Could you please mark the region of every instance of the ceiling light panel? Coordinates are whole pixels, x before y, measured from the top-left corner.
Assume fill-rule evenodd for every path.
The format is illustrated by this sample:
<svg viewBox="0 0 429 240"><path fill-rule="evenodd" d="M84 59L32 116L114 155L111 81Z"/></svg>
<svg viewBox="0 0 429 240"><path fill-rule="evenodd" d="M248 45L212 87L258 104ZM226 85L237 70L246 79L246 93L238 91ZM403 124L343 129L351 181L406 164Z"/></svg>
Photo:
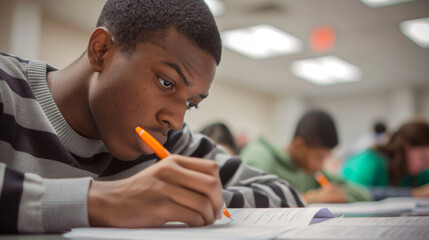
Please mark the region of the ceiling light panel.
<svg viewBox="0 0 429 240"><path fill-rule="evenodd" d="M401 3L414 1L416 0L359 0L363 3L369 7L373 8L384 7Z"/></svg>
<svg viewBox="0 0 429 240"><path fill-rule="evenodd" d="M361 70L357 67L337 57L333 56L328 56L324 57L302 60L296 61L291 64L291 72L296 76L304 79L318 85L327 85L348 82L358 81L362 75Z"/></svg>
<svg viewBox="0 0 429 240"><path fill-rule="evenodd" d="M222 33L222 40L224 46L251 58L256 59L264 59L277 56L293 54L301 51L303 47L302 41L298 38L267 24L264 24L243 28L226 31Z"/></svg>
<svg viewBox="0 0 429 240"><path fill-rule="evenodd" d="M405 21L400 23L400 28L401 32L411 40L421 47L424 48L429 48L429 18L422 18L420 19L411 20Z"/></svg>
<svg viewBox="0 0 429 240"><path fill-rule="evenodd" d="M214 16L219 16L223 14L224 13L226 8L224 3L222 1L218 0L204 0Z"/></svg>

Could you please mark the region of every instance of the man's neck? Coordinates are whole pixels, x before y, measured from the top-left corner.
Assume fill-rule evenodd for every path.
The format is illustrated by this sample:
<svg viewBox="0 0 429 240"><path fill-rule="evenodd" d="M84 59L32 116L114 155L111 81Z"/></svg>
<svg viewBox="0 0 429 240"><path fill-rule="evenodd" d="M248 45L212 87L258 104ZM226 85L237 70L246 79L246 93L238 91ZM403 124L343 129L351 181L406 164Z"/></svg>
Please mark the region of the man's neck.
<svg viewBox="0 0 429 240"><path fill-rule="evenodd" d="M288 155L289 156L292 163L298 166L300 167L298 168L302 168L302 167L294 150L292 146L288 146L284 149L286 153L286 155Z"/></svg>
<svg viewBox="0 0 429 240"><path fill-rule="evenodd" d="M89 62L88 58L84 55L70 65L60 70L55 74L55 78L51 83L51 93L55 102L64 118L73 130L74 130L81 135L90 138L95 139L99 138L96 126L89 107L89 98L88 96L91 82L97 77L97 73L93 71Z"/></svg>

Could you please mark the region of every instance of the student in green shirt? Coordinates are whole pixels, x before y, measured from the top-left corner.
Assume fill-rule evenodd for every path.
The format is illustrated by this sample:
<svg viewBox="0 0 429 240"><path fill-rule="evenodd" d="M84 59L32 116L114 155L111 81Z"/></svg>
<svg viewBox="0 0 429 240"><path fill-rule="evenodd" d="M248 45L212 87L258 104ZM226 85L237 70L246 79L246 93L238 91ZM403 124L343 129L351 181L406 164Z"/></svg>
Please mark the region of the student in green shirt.
<svg viewBox="0 0 429 240"><path fill-rule="evenodd" d="M368 149L352 157L346 161L343 167L343 174L345 178L354 182L370 187L374 193L375 199L381 199L385 197L396 196L404 196L429 197L429 124L424 121L413 121L403 125L395 132L387 143L376 147ZM373 190L378 187L378 192Z"/></svg>
<svg viewBox="0 0 429 240"><path fill-rule="evenodd" d="M271 143L260 137L255 140L244 147L240 154L243 160L250 165L261 169L268 173L272 173L277 175L286 180L297 189L308 203L319 202L352 202L357 201L372 200L370 192L365 188L354 183L345 180L326 172L322 171L324 162L338 142L337 130L334 122L330 115L323 111L314 110L306 113L300 120L297 126L291 143L283 149ZM330 182L328 186L321 188L321 185L315 180L314 174L321 170Z"/></svg>

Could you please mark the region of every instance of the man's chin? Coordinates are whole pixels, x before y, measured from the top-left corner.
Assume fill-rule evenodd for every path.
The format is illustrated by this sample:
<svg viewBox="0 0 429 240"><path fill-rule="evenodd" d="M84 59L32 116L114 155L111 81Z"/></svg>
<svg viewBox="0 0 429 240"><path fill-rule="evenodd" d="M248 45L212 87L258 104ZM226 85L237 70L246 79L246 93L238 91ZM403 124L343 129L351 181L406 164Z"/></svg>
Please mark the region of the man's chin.
<svg viewBox="0 0 429 240"><path fill-rule="evenodd" d="M127 155L115 154L117 155L113 154L113 156L116 156L114 157L121 161L133 161L139 158L141 155L136 154L130 155L129 154Z"/></svg>
<svg viewBox="0 0 429 240"><path fill-rule="evenodd" d="M122 150L110 150L110 154L111 154L117 159L123 161L133 161L139 158L142 154L142 153L143 152L132 149L128 149L127 151Z"/></svg>
<svg viewBox="0 0 429 240"><path fill-rule="evenodd" d="M131 154L126 154L122 153L114 154L112 152L112 155L116 158L121 161L132 161L136 160L142 156L143 155L150 155L155 153L150 149L149 152L145 152L137 151Z"/></svg>

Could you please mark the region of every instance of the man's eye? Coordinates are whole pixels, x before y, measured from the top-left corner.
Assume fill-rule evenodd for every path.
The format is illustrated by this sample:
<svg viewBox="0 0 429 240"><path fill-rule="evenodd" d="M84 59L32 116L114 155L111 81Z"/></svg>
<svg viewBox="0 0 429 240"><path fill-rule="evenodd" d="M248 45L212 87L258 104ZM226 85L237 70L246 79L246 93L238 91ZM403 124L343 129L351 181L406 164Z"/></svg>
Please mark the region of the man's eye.
<svg viewBox="0 0 429 240"><path fill-rule="evenodd" d="M158 77L159 83L160 81L161 86L167 89L171 89L174 85L174 84L166 80L161 77Z"/></svg>
<svg viewBox="0 0 429 240"><path fill-rule="evenodd" d="M190 102L186 102L187 108L188 110L192 108L194 108L198 109L198 105Z"/></svg>

